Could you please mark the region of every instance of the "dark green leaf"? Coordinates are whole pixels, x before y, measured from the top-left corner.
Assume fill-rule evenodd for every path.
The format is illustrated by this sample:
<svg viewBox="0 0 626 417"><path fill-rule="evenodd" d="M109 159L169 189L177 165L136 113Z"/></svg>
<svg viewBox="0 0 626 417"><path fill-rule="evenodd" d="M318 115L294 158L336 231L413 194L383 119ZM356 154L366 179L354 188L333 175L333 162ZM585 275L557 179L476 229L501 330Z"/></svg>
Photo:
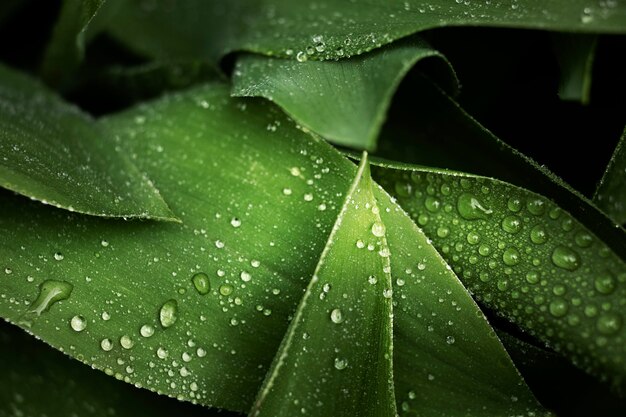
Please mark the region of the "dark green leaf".
<svg viewBox="0 0 626 417"><path fill-rule="evenodd" d="M592 72L598 37L594 35L587 35L560 33L554 33L552 38L561 73L559 85L559 95L562 100L571 101L577 101L585 105L589 104L592 79Z"/></svg>
<svg viewBox="0 0 626 417"><path fill-rule="evenodd" d="M106 0L64 0L58 20L54 28L50 42L47 47L41 69L41 75L48 84L58 86L68 79L71 74L78 66L83 59L85 47L85 33L89 24Z"/></svg>
<svg viewBox="0 0 626 417"><path fill-rule="evenodd" d="M111 139L105 135L90 117L75 107L70 105L38 83L5 67L0 66L0 168L0 186L7 188L36 200L73 211L105 217L134 217L167 220L177 220L148 178L117 150Z"/></svg>
<svg viewBox="0 0 626 417"><path fill-rule="evenodd" d="M383 163L374 176L398 198L399 203L420 226L474 296L484 304L567 357L577 365L603 380L609 380L620 390L626 383L626 326L623 315L626 307L626 263L593 233L594 224L584 223L586 218L576 219L549 200L534 193L498 180L443 170Z"/></svg>
<svg viewBox="0 0 626 417"><path fill-rule="evenodd" d="M618 223L621 224L626 224L626 146L623 145L626 141L626 129L625 129L611 158L594 196L594 200L598 206L602 209Z"/></svg>
<svg viewBox="0 0 626 417"><path fill-rule="evenodd" d="M244 55L238 59L234 74L233 94L237 96L261 96L276 102L293 118L303 126L335 143L361 149L374 149L393 95L403 77L418 61L430 57L436 57L442 60L438 70L446 76L447 83L453 91L457 88L457 81L445 58L423 41L417 40L409 42L402 42L361 56L335 62L323 62L317 61L299 62L255 55Z"/></svg>

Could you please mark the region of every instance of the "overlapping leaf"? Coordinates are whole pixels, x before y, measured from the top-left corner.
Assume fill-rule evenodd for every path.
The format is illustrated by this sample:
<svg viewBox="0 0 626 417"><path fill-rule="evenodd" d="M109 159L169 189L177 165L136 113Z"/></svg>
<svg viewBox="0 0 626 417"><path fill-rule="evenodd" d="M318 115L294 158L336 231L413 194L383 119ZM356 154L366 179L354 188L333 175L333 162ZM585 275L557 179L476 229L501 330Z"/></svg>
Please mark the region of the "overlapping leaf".
<svg viewBox="0 0 626 417"><path fill-rule="evenodd" d="M594 196L594 201L610 216L618 223L622 225L626 223L626 146L623 145L626 140L626 129L621 137L611 158Z"/></svg>

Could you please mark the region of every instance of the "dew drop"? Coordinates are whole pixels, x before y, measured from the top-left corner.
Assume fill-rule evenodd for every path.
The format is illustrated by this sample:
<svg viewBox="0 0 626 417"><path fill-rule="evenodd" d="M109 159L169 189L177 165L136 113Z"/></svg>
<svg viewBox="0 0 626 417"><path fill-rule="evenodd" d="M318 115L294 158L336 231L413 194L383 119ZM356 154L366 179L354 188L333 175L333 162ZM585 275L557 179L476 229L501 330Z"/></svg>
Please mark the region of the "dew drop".
<svg viewBox="0 0 626 417"><path fill-rule="evenodd" d="M219 287L219 291L221 295L226 296L230 295L233 291L233 286L229 284L224 284Z"/></svg>
<svg viewBox="0 0 626 417"><path fill-rule="evenodd" d="M208 294L210 290L210 281L208 275L205 273L201 272L193 275L192 282L195 288L199 294L204 295Z"/></svg>
<svg viewBox="0 0 626 417"><path fill-rule="evenodd" d="M594 281L594 286L597 291L602 294L607 295L612 293L615 289L616 285L616 281L613 275L609 272L604 272L596 277Z"/></svg>
<svg viewBox="0 0 626 417"><path fill-rule="evenodd" d="M455 338L452 336L447 336L446 339L446 343L450 345L454 344L455 342Z"/></svg>
<svg viewBox="0 0 626 417"><path fill-rule="evenodd" d="M337 308L338 309L333 309L330 314L331 321L336 324L339 324L343 322L344 320L343 314L341 310Z"/></svg>
<svg viewBox="0 0 626 417"><path fill-rule="evenodd" d="M103 311L101 315L102 320L106 321L110 320L111 316L109 312Z"/></svg>
<svg viewBox="0 0 626 417"><path fill-rule="evenodd" d="M434 197L430 196L425 199L425 200L424 204L427 210L431 212L436 212L440 209L441 205L441 202L437 199Z"/></svg>
<svg viewBox="0 0 626 417"><path fill-rule="evenodd" d="M155 330L154 327L148 324L145 324L141 326L140 331L141 336L142 336L146 338L150 337L154 334Z"/></svg>
<svg viewBox="0 0 626 417"><path fill-rule="evenodd" d="M58 261L60 261L64 259L64 255L62 253L58 252L57 251L54 255L54 259Z"/></svg>
<svg viewBox="0 0 626 417"><path fill-rule="evenodd" d="M512 212L516 213L520 211L522 207L522 201L518 198L516 197L512 197L508 200L507 205L508 209Z"/></svg>
<svg viewBox="0 0 626 417"><path fill-rule="evenodd" d="M555 317L562 317L566 315L568 311L568 305L567 303L564 299L558 298L550 302L549 306L549 310L551 314Z"/></svg>
<svg viewBox="0 0 626 417"><path fill-rule="evenodd" d="M385 235L386 229L385 231L385 227L382 223L378 222L376 222L372 225L371 230L372 234L377 237L382 237Z"/></svg>
<svg viewBox="0 0 626 417"><path fill-rule="evenodd" d="M501 225L503 230L507 232L507 233L514 234L520 231L522 223L519 217L511 215L504 218Z"/></svg>
<svg viewBox="0 0 626 417"><path fill-rule="evenodd" d="M249 282L250 281L252 277L251 274L246 271L242 271L240 275L241 280L245 282Z"/></svg>
<svg viewBox="0 0 626 417"><path fill-rule="evenodd" d="M110 339L106 338L104 339L102 339L100 345L102 349L103 350L107 352L112 350L113 346L113 342Z"/></svg>
<svg viewBox="0 0 626 417"><path fill-rule="evenodd" d="M393 293L392 289L388 288L387 288L383 290L383 297L388 299L392 297Z"/></svg>
<svg viewBox="0 0 626 417"><path fill-rule="evenodd" d="M106 240L101 240L101 246L103 247L107 247L109 246L109 242Z"/></svg>
<svg viewBox="0 0 626 417"><path fill-rule="evenodd" d="M377 282L377 280L376 276L372 275L371 274L368 278L368 283L372 285L375 285Z"/></svg>
<svg viewBox="0 0 626 417"><path fill-rule="evenodd" d="M79 315L75 315L70 321L70 325L73 330L77 332L81 332L85 329L87 325L87 321L86 320L83 316Z"/></svg>
<svg viewBox="0 0 626 417"><path fill-rule="evenodd" d="M536 225L531 229L530 236L531 241L536 244L542 244L546 242L548 237L546 232L543 226L539 225Z"/></svg>
<svg viewBox="0 0 626 417"><path fill-rule="evenodd" d="M356 242L356 247L360 249L364 248L365 247L365 243L360 239L359 238Z"/></svg>
<svg viewBox="0 0 626 417"><path fill-rule="evenodd" d="M241 226L241 220L235 217L233 217L230 222L231 226L234 226L232 227L237 228Z"/></svg>
<svg viewBox="0 0 626 417"><path fill-rule="evenodd" d="M134 341L127 335L122 335L120 339L120 345L125 349L131 349L134 345Z"/></svg>
<svg viewBox="0 0 626 417"><path fill-rule="evenodd" d="M600 316L597 321L596 325L598 332L604 335L611 335L617 333L621 328L622 324L622 320L621 316L616 313L605 313Z"/></svg>
<svg viewBox="0 0 626 417"><path fill-rule="evenodd" d="M170 299L163 304L160 309L159 315L159 319L161 324L164 328L168 328L172 326L177 321L178 305L176 300Z"/></svg>
<svg viewBox="0 0 626 417"><path fill-rule="evenodd" d="M527 208L530 213L537 216L541 215L545 212L546 206L544 200L540 199L536 198L538 199L533 199L528 201L527 204Z"/></svg>
<svg viewBox="0 0 626 417"><path fill-rule="evenodd" d="M169 355L168 351L164 348L163 347L159 347L156 352L157 356L161 359L166 359Z"/></svg>
<svg viewBox="0 0 626 417"><path fill-rule="evenodd" d="M461 216L467 220L486 219L488 215L492 214L492 210L485 208L482 204L477 198L472 195L468 193L464 193L459 196L457 203L457 208Z"/></svg>
<svg viewBox="0 0 626 417"><path fill-rule="evenodd" d="M584 231L581 231L577 233L575 237L575 241L578 246L582 248L586 248L590 246L593 242L593 237L588 233Z"/></svg>
<svg viewBox="0 0 626 417"><path fill-rule="evenodd" d="M472 231L467 234L467 242L473 245L478 244L480 240L480 235L477 233L473 231Z"/></svg>
<svg viewBox="0 0 626 417"><path fill-rule="evenodd" d="M519 251L515 248L512 247L505 250L502 257L503 261L506 265L511 266L517 265L520 261L520 255Z"/></svg>
<svg viewBox="0 0 626 417"><path fill-rule="evenodd" d="M557 246L554 250L551 257L553 264L558 267L564 269L571 271L574 271L578 269L580 265L580 257L576 252L569 248L562 246Z"/></svg>
<svg viewBox="0 0 626 417"><path fill-rule="evenodd" d="M299 62L306 62L308 59L308 55L303 51L299 51L296 55L296 60Z"/></svg>
<svg viewBox="0 0 626 417"><path fill-rule="evenodd" d="M73 289L73 285L65 281L47 280L39 285L39 293L36 299L29 305L28 313L33 313L38 316L47 311L57 302L69 298Z"/></svg>
<svg viewBox="0 0 626 417"><path fill-rule="evenodd" d="M348 364L348 362L346 359L342 358L335 358L334 363L334 367L338 370L342 370L346 368Z"/></svg>
<svg viewBox="0 0 626 417"><path fill-rule="evenodd" d="M292 194L292 190L289 188L284 188L283 190L283 194L287 196L291 195Z"/></svg>

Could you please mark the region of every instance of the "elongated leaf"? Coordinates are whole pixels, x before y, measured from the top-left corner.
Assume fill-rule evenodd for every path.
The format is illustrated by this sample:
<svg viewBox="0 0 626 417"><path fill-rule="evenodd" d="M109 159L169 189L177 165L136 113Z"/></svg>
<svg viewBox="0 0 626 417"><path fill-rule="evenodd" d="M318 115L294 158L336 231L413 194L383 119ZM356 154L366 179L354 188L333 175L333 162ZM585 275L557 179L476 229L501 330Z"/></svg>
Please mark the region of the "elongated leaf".
<svg viewBox="0 0 626 417"><path fill-rule="evenodd" d="M606 170L598 186L594 196L594 200L598 206L614 219L616 223L622 224L626 224L626 146L623 145L626 140L626 129L625 129L610 160Z"/></svg>
<svg viewBox="0 0 626 417"><path fill-rule="evenodd" d="M60 211L5 193L0 211L0 255L5 273L0 275L0 315L23 326L56 347L106 373L180 399L241 411L248 411L307 285L314 273L356 169L327 144L298 131L281 111L262 101L230 99L227 85L212 84L154 102L102 121L101 128L118 139L118 143L169 197L173 208L181 213L183 224L117 222ZM499 394L476 398L471 408L501 409L503 395L518 390L520 401L511 404L519 415L528 409L524 387L501 385ZM480 364L497 373L488 375L489 380L510 381L511 368L501 367L507 360L478 334L479 347L500 355L499 365ZM432 384L439 400L452 387ZM477 387L489 386L484 374L476 373ZM465 353L454 361L468 360L467 370L473 370ZM476 317L476 312L468 308L463 313ZM351 313L346 303L346 321Z"/></svg>
<svg viewBox="0 0 626 417"><path fill-rule="evenodd" d="M318 416L396 416L392 366L392 290L388 248L384 235L384 229L372 192L368 163L366 156L362 161L312 278L300 303L250 415L276 417L303 414ZM355 245L358 240L374 246L373 250L364 250Z"/></svg>
<svg viewBox="0 0 626 417"><path fill-rule="evenodd" d="M385 228L390 251L394 307L394 377L399 413L404 416L463 416L542 415L547 414L537 402L515 368L484 316L461 283L432 245L426 236L384 190L375 187L374 192Z"/></svg>
<svg viewBox="0 0 626 417"><path fill-rule="evenodd" d="M165 220L177 220L149 179L118 151L89 116L65 102L38 83L0 65L0 186L7 188L36 200L72 211L107 217L135 217Z"/></svg>
<svg viewBox="0 0 626 417"><path fill-rule="evenodd" d="M99 417L108 417L112 415L123 417L130 417L141 415L153 417L179 415L234 417L235 414L206 410L150 393L109 377L75 361L29 336L20 330L3 322L0 326L0 411L0 417L35 416L61 417L85 415Z"/></svg>
<svg viewBox="0 0 626 417"><path fill-rule="evenodd" d="M589 104L591 90L592 72L597 42L597 36L591 35L578 35L557 33L553 35L552 39L561 71L561 76L559 84L559 95L562 100L573 101L578 101L584 105Z"/></svg>
<svg viewBox="0 0 626 417"><path fill-rule="evenodd" d="M429 57L436 57L442 60L441 72L449 77L448 83L453 91L457 88L453 72L443 57L422 40L396 44L362 56L336 62L311 61L298 63L293 61L253 55L244 55L238 60L233 79L233 94L237 96L261 96L276 102L292 117L302 125L335 143L361 149L374 149L392 97L401 80L416 62Z"/></svg>
<svg viewBox="0 0 626 417"><path fill-rule="evenodd" d="M41 74L48 84L59 85L69 78L72 72L80 63L84 55L85 43L85 34L87 27L106 0L64 0L58 20L56 24L42 64Z"/></svg>
<svg viewBox="0 0 626 417"><path fill-rule="evenodd" d="M626 304L626 263L593 233L593 224L584 225L547 199L529 191L497 180L452 172L418 167L383 164L384 168L375 175L385 187L397 196L401 205L422 228L476 298L571 360L580 367L604 380L609 380L620 390L626 382L626 328L623 315Z"/></svg>
<svg viewBox="0 0 626 417"><path fill-rule="evenodd" d="M489 2L453 2L446 0L387 0L339 2L334 0L309 1L275 0L235 0L228 3L184 0L174 1L159 0L146 4L139 0L125 1L109 28L111 34L135 50L148 56L164 58L187 58L200 57L216 59L228 51L243 50L294 58L300 53L306 53L309 59L335 59L359 54L414 33L435 27L469 25L529 28L582 32L626 33L626 5L621 2L605 2L593 4L586 0L564 0L547 2L540 0Z"/></svg>
<svg viewBox="0 0 626 417"><path fill-rule="evenodd" d="M503 142L470 116L451 98L424 77L415 77L410 87L420 93L420 99L412 102L413 106L400 114L394 113L395 120L388 125L389 129L382 132L379 155L389 159L421 165L443 168L496 178L552 198L554 202L577 218L594 227L594 234L609 245L622 259L626 258L626 241L624 237L624 230L619 227L590 201L546 168Z"/></svg>

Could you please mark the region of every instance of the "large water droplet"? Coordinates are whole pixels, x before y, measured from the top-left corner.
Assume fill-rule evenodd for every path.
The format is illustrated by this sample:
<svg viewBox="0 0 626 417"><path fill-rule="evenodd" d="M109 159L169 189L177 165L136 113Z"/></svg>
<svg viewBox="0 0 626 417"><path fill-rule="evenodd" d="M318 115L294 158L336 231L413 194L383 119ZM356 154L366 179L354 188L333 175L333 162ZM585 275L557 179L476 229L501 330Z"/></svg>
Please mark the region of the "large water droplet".
<svg viewBox="0 0 626 417"><path fill-rule="evenodd" d="M546 206L544 200L537 198L535 199L529 200L527 203L527 208L530 213L537 216L541 215L545 212Z"/></svg>
<svg viewBox="0 0 626 417"><path fill-rule="evenodd" d="M569 248L562 246L557 246L554 250L551 258L554 265L560 268L565 269L570 271L574 271L579 268L580 264L580 257L576 252Z"/></svg>
<svg viewBox="0 0 626 417"><path fill-rule="evenodd" d="M546 232L543 226L539 225L536 225L531 229L530 236L532 242L536 244L542 244L546 242L548 237Z"/></svg>
<svg viewBox="0 0 626 417"><path fill-rule="evenodd" d="M507 232L512 234L516 233L520 231L522 225L521 220L519 217L512 215L504 218L501 225L503 230Z"/></svg>
<svg viewBox="0 0 626 417"><path fill-rule="evenodd" d="M229 284L224 284L219 287L219 291L221 295L226 296L230 295L233 291L233 286Z"/></svg>
<svg viewBox="0 0 626 417"><path fill-rule="evenodd" d="M120 339L120 345L125 349L131 349L134 345L134 341L127 335L122 335Z"/></svg>
<svg viewBox="0 0 626 417"><path fill-rule="evenodd" d="M113 346L113 342L110 339L106 338L104 339L102 339L100 344L102 349L103 350L108 352L108 351L112 350Z"/></svg>
<svg viewBox="0 0 626 417"><path fill-rule="evenodd" d="M28 313L35 314L38 316L47 311L57 302L69 298L73 289L73 285L65 281L47 280L39 285L39 293L36 299L29 305Z"/></svg>
<svg viewBox="0 0 626 417"><path fill-rule="evenodd" d="M475 197L468 193L464 193L459 196L457 203L457 208L461 216L467 220L486 219L488 215L492 214L492 210L484 207L480 201Z"/></svg>
<svg viewBox="0 0 626 417"><path fill-rule="evenodd" d="M566 315L568 311L568 305L567 303L564 299L558 298L550 302L549 306L549 310L551 314L555 317L562 317Z"/></svg>
<svg viewBox="0 0 626 417"><path fill-rule="evenodd" d="M609 271L602 273L595 278L594 282L594 286L596 290L600 293L605 295L610 294L615 290L616 285L616 281L614 277Z"/></svg>
<svg viewBox="0 0 626 417"><path fill-rule="evenodd" d="M622 317L616 313L605 313L598 318L596 326L598 330L601 334L607 335L611 335L617 333L621 329L622 323Z"/></svg>
<svg viewBox="0 0 626 417"><path fill-rule="evenodd" d="M372 225L371 230L372 234L377 237L383 237L385 234L385 227L382 223L378 222L376 222Z"/></svg>
<svg viewBox="0 0 626 417"><path fill-rule="evenodd" d="M512 266L517 265L520 261L520 255L519 251L515 248L511 247L511 248L506 249L503 254L503 262L507 265Z"/></svg>
<svg viewBox="0 0 626 417"><path fill-rule="evenodd" d="M87 324L87 323L86 319L82 316L78 315L76 315L70 320L70 324L71 328L77 332L81 332L82 331L86 328Z"/></svg>
<svg viewBox="0 0 626 417"><path fill-rule="evenodd" d="M210 290L210 281L208 275L202 272L194 274L192 278L192 282L199 294L204 295L208 294Z"/></svg>
<svg viewBox="0 0 626 417"><path fill-rule="evenodd" d="M331 321L334 323L338 324L343 322L344 320L343 314L341 310L337 308L338 309L333 309L330 314Z"/></svg>
<svg viewBox="0 0 626 417"><path fill-rule="evenodd" d="M148 324L143 324L145 325L141 326L140 331L141 336L146 337L146 338L150 337L154 334L155 330L153 326Z"/></svg>
<svg viewBox="0 0 626 417"><path fill-rule="evenodd" d="M159 313L159 317L161 325L165 328L171 327L177 320L178 306L177 301L173 299L170 299L163 304L161 308Z"/></svg>

